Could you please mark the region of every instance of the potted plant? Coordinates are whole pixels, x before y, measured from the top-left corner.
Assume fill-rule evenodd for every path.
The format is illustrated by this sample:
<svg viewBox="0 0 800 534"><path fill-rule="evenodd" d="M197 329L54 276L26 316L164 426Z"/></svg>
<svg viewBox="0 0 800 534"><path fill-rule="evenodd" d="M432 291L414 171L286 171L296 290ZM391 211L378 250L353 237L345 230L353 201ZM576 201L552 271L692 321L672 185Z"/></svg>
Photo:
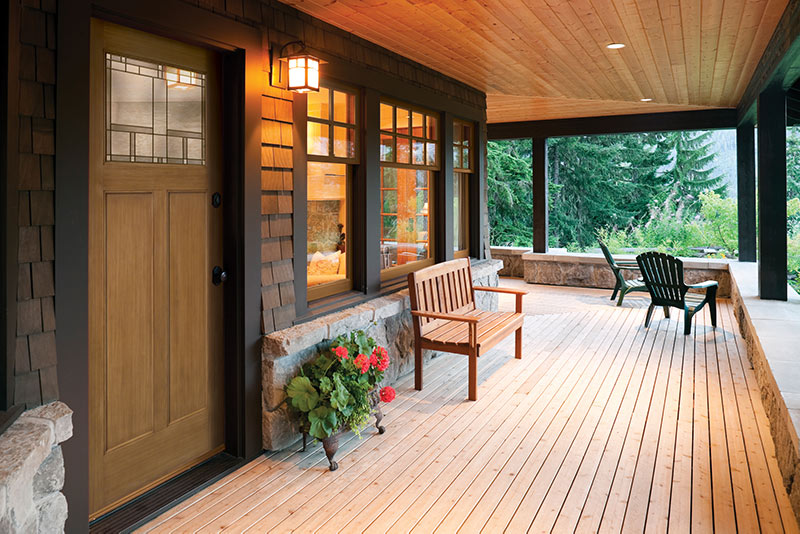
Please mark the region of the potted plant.
<svg viewBox="0 0 800 534"><path fill-rule="evenodd" d="M313 361L303 366L298 376L294 377L285 388L290 409L298 419L305 446L307 434L321 440L330 464L331 472L339 467L333 458L337 450L339 435L348 429L358 434L366 425L371 414L375 413L378 432L382 434L385 430L380 424L383 414L377 406L379 401L390 402L396 397L392 387L377 388L389 364L388 352L362 330L357 330L335 338L328 350L324 351Z"/></svg>

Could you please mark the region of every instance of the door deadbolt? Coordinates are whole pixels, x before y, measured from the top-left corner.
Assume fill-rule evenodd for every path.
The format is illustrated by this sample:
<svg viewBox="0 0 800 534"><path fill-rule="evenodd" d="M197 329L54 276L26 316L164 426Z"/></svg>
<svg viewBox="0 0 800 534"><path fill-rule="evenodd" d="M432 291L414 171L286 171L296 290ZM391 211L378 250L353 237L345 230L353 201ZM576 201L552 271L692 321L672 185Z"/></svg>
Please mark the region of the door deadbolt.
<svg viewBox="0 0 800 534"><path fill-rule="evenodd" d="M226 281L228 276L226 272L219 266L215 266L212 271L212 283L216 286L218 286Z"/></svg>

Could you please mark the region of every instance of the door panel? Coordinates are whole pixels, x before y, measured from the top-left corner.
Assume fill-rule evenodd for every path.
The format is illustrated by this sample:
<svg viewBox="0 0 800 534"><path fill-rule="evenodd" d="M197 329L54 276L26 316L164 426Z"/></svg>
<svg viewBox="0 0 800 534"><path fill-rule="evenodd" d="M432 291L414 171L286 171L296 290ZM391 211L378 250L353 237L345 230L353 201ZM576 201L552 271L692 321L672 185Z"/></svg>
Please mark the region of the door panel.
<svg viewBox="0 0 800 534"><path fill-rule="evenodd" d="M106 451L136 438L154 431L153 337L153 277L152 252L154 247L153 230L153 195L145 193L125 193L106 195L106 246L105 269L107 274L106 295L106 349L105 353L107 414L106 423Z"/></svg>
<svg viewBox="0 0 800 534"><path fill-rule="evenodd" d="M212 267L222 264L222 210L211 206L211 195L221 190L220 99L218 58L213 52L93 19L91 52L89 274L90 515L95 518L224 449L222 287L211 285Z"/></svg>
<svg viewBox="0 0 800 534"><path fill-rule="evenodd" d="M208 235L206 216L207 212L206 194L194 192L171 192L169 196L169 292L170 296L169 307L169 386L170 424L207 406L207 372L208 368L207 333L207 308L206 287L209 274L205 269L208 253L206 243L198 242L196 235Z"/></svg>

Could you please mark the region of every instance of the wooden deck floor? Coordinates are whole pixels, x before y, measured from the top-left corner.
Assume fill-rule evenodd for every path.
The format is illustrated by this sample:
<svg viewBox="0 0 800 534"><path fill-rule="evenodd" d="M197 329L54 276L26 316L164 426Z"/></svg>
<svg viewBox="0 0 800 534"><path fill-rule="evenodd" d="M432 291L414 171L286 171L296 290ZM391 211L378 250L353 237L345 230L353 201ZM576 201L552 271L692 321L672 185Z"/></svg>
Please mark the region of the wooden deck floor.
<svg viewBox="0 0 800 534"><path fill-rule="evenodd" d="M384 436L369 428L361 439L348 435L342 439L336 472L329 472L320 444L301 454L297 448L265 455L149 523L141 532L158 532L500 532L799 532L782 482L758 389L727 300L721 302L718 328L712 331L707 313L696 318L692 336L682 336L682 319L665 320L659 311L649 331L643 328L646 297L629 298L620 309L608 302L608 291L538 287L525 305L532 314L526 318L523 360L513 359L513 336L479 360L479 401L466 401L467 363L464 357L449 354L432 361L425 369L425 390L416 393L411 376L397 384L398 398L387 407ZM558 313L546 313L549 299Z"/></svg>

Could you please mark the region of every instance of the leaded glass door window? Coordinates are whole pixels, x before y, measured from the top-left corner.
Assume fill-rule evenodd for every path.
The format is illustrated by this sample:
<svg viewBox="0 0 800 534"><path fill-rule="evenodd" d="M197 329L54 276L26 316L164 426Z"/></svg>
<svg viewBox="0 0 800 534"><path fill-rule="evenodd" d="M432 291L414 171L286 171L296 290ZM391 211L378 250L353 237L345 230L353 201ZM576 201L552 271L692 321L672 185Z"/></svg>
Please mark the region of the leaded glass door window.
<svg viewBox="0 0 800 534"><path fill-rule="evenodd" d="M206 96L206 76L202 73L177 67L128 57L107 52L105 56L106 108L106 161L195 165L204 165L206 160L205 100Z"/></svg>

